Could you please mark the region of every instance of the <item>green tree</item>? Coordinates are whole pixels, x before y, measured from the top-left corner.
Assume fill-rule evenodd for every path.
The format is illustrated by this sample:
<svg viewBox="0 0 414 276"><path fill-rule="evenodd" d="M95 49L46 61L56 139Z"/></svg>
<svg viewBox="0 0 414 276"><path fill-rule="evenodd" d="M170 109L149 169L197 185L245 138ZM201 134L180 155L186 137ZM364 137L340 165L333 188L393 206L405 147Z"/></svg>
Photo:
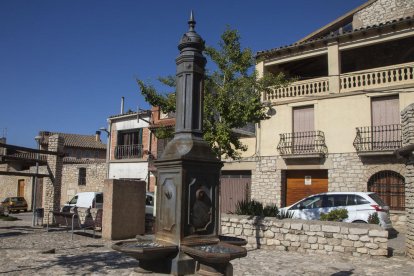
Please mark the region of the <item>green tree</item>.
<svg viewBox="0 0 414 276"><path fill-rule="evenodd" d="M281 86L287 83L283 74L275 75L267 73L259 79L257 73L254 69L255 61L252 51L248 48L241 49L240 36L237 31L228 27L221 36L218 48L207 46L204 52L208 60L216 65L216 69L206 74L204 86L204 138L210 145L218 157L223 157L235 159L240 158L240 152L247 150L247 146L240 141L239 136L232 130L243 127L250 123L256 123L269 118L266 113L266 109L261 102L261 94L268 90L270 86ZM137 79L140 90L146 101L153 106L158 106L165 112L175 112L175 90L165 94L160 93L152 86L141 80ZM157 78L163 84L175 89L175 76ZM163 138L173 134L166 129L160 129L156 135Z"/></svg>

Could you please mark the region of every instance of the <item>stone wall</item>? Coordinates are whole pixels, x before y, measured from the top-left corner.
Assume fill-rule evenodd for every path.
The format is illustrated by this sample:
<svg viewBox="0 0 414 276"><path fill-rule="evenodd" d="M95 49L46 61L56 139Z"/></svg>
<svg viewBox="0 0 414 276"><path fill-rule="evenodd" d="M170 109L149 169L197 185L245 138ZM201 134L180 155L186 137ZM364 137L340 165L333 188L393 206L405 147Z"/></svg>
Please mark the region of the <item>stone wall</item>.
<svg viewBox="0 0 414 276"><path fill-rule="evenodd" d="M31 203L32 185L32 179L31 177L19 176L12 176L0 175L0 199L1 201L7 197L17 196L18 192L18 184L20 180L24 180L25 183L24 196L28 204L30 210Z"/></svg>
<svg viewBox="0 0 414 276"><path fill-rule="evenodd" d="M45 214L49 214L50 211L59 211L60 207L61 194L62 174L63 161L63 157L59 155L47 155L47 161L50 177L44 179L43 186L43 194L42 199L44 211ZM61 153L63 152L64 144L64 138L57 134L49 137L48 150L56 152ZM46 215L44 218L44 223L48 220Z"/></svg>
<svg viewBox="0 0 414 276"><path fill-rule="evenodd" d="M340 254L358 256L387 256L388 252L388 232L377 225L361 224L355 224L335 222L310 221L287 219L281 220L274 218L262 218L247 216L226 215L222 214L221 220L222 226L222 234L232 236L243 238L248 241L247 248L261 248L272 249L280 251L292 251L312 253L331 254Z"/></svg>
<svg viewBox="0 0 414 276"><path fill-rule="evenodd" d="M344 153L342 154L330 154L333 164L333 168L329 170L328 189L329 191L342 192L355 191L364 192L368 189L367 184L371 176L381 171L388 170L395 171L405 177L405 166L403 161L396 158L392 155L388 156L375 156L375 158L364 158L364 163L356 153Z"/></svg>
<svg viewBox="0 0 414 276"><path fill-rule="evenodd" d="M414 259L414 156L411 151L411 153L406 160L406 173L405 180L406 184L405 191L406 203L405 201L406 209L406 214L407 218L406 227L407 231L406 238L406 245L407 255ZM402 132L404 136L403 141L403 146L410 146L414 145L414 104L412 104L407 107L401 112L402 118Z"/></svg>
<svg viewBox="0 0 414 276"><path fill-rule="evenodd" d="M406 233L407 216L405 211L391 211L390 214L390 218L394 229L401 233Z"/></svg>
<svg viewBox="0 0 414 276"><path fill-rule="evenodd" d="M102 192L104 185L104 179L106 178L107 168L106 163L93 163L89 164L64 164L62 174L62 183L61 206L68 201L76 194L80 192ZM80 168L86 168L86 185L78 185L79 171Z"/></svg>
<svg viewBox="0 0 414 276"><path fill-rule="evenodd" d="M24 196L28 204L29 209L31 209L32 203L32 194L33 178L28 176L12 176L0 175L0 201L7 197L17 196L18 192L18 184L20 180L25 180ZM44 174L48 174L46 166L39 166L39 173ZM35 167L32 167L28 170L23 170L18 172L35 173Z"/></svg>
<svg viewBox="0 0 414 276"><path fill-rule="evenodd" d="M374 158L367 158L362 161L360 157L355 153L340 153L335 154L330 154L329 157L331 159L332 167L328 169L328 191L345 192L355 191L362 192L366 192L368 188L367 185L369 178L376 173L381 171L388 170L394 171L405 177L406 171L404 161L397 159L394 155L386 156L377 156ZM251 195L252 199L258 200L266 205L271 204L275 204L280 207L282 203L281 196L284 181L282 171L277 166L277 159L282 157L273 157L262 157L256 161L256 170L252 170L252 191Z"/></svg>
<svg viewBox="0 0 414 276"><path fill-rule="evenodd" d="M266 205L273 204L277 204L279 207L281 203L281 179L280 170L277 170L276 163L277 157L260 157L256 162L256 170L252 171L251 199L260 201Z"/></svg>
<svg viewBox="0 0 414 276"><path fill-rule="evenodd" d="M405 191L406 199L406 212L407 218L406 227L407 231L406 236L406 247L407 255L414 259L414 157L412 156L408 162L407 165L406 187Z"/></svg>
<svg viewBox="0 0 414 276"><path fill-rule="evenodd" d="M414 15L414 1L410 0L377 0L371 5L358 12L354 15L353 22L353 28L356 29L374 25L378 25L385 22L407 17Z"/></svg>

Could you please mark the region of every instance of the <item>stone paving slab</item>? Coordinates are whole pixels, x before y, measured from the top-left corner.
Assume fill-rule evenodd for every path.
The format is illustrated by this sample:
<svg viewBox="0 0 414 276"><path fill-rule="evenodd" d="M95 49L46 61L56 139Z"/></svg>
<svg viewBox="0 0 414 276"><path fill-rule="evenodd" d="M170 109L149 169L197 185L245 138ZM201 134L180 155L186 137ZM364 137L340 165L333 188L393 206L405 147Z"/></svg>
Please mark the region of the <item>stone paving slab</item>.
<svg viewBox="0 0 414 276"><path fill-rule="evenodd" d="M111 249L112 242L97 238L93 239L91 234L76 233L72 242L70 232L62 231L57 231L46 233L44 229L31 227L26 225L16 225L11 226L4 222L0 221L0 274L9 275L132 275L149 275L138 273L134 271L138 264L136 260ZM294 252L284 252L259 249L248 251L248 257L232 261L234 268L234 275L363 275L414 275L414 260L401 256L389 258L379 257L347 257L334 255L305 254ZM150 274L157 276L161 274Z"/></svg>

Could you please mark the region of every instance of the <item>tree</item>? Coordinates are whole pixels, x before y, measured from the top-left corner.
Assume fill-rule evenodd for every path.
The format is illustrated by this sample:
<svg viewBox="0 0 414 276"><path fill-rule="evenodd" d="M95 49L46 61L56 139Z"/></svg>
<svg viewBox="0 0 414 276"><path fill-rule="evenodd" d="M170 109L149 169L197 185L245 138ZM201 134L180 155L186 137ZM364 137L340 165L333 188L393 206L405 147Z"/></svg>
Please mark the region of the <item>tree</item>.
<svg viewBox="0 0 414 276"><path fill-rule="evenodd" d="M207 45L204 52L208 60L213 62L218 68L206 75L204 89L204 138L210 145L219 158L223 156L227 158L240 159L240 152L247 150L247 146L240 141L239 136L232 130L243 127L250 123L257 123L268 118L265 108L261 102L261 94L271 88L268 87L285 85L287 82L282 74L274 75L267 73L259 79L256 71L254 71L255 60L250 48L241 49L240 36L237 31L228 27L221 36L218 49ZM157 92L155 88L141 80L137 79L141 92L147 102L154 106L158 106L165 112L175 112L175 91L165 94ZM175 76L170 76L157 79L163 84L175 88ZM163 138L173 133L163 129L156 135Z"/></svg>

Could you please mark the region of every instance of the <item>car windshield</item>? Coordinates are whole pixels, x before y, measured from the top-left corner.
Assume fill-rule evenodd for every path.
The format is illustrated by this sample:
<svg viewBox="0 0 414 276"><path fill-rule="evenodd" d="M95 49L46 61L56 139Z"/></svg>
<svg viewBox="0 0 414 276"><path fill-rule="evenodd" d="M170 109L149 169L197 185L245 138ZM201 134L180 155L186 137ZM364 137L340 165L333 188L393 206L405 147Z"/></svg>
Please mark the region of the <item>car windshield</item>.
<svg viewBox="0 0 414 276"><path fill-rule="evenodd" d="M77 202L78 196L77 195L73 197L69 203L70 204L76 204Z"/></svg>
<svg viewBox="0 0 414 276"><path fill-rule="evenodd" d="M15 197L11 198L11 201L14 202L20 202L24 201L24 198L22 197Z"/></svg>
<svg viewBox="0 0 414 276"><path fill-rule="evenodd" d="M386 206L386 205L379 195L375 193L371 193L373 194L369 194L369 197L373 199L375 202L381 206Z"/></svg>

